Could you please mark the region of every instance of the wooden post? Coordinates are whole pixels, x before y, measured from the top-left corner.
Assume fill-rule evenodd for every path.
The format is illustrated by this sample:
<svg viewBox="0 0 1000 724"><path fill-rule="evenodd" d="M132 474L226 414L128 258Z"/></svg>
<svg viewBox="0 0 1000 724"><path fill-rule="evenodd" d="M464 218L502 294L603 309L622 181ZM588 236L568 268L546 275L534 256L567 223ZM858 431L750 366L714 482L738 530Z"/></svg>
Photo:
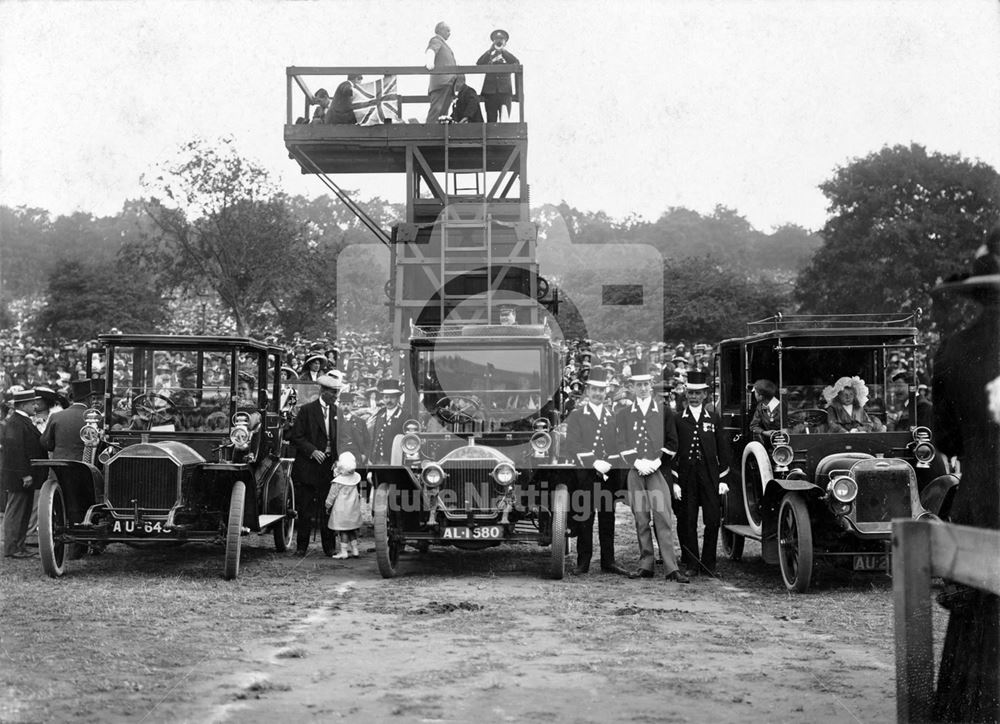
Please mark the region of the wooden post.
<svg viewBox="0 0 1000 724"><path fill-rule="evenodd" d="M934 667L930 589L931 575L931 523L908 520L898 520L893 522L892 559L895 617L897 722L926 722L930 720L934 689Z"/></svg>

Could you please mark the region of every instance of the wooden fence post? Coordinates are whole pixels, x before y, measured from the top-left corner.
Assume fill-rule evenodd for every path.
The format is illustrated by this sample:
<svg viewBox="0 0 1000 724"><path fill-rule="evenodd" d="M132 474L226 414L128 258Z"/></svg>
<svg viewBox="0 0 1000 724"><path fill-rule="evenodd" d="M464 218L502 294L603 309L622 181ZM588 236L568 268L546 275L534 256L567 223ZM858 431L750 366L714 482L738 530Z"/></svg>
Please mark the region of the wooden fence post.
<svg viewBox="0 0 1000 724"><path fill-rule="evenodd" d="M893 522L892 559L895 616L897 722L930 722L934 690L934 668L930 588L931 576L931 523L908 520L898 520Z"/></svg>

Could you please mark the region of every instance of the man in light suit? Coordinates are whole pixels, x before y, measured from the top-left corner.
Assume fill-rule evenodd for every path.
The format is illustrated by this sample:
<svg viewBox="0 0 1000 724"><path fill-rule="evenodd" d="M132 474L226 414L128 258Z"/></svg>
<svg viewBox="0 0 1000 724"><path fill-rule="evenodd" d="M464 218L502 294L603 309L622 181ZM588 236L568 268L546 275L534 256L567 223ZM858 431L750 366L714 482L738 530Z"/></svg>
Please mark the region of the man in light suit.
<svg viewBox="0 0 1000 724"><path fill-rule="evenodd" d="M601 554L601 570L608 573L627 575L627 571L616 564L614 550L615 496L618 492L616 471L612 469L612 459L618 459L616 418L610 403L606 404L607 370L602 366L596 366L591 369L586 388L586 401L574 408L567 420L564 454L579 466L576 475L576 486L571 497L575 505L572 511L573 520L578 522L578 557L574 575L581 575L588 572L593 552L593 526L596 513Z"/></svg>
<svg viewBox="0 0 1000 724"><path fill-rule="evenodd" d="M439 118L448 115L453 98L456 75L452 74L438 74L429 76L428 94L430 98L430 106L425 123L437 123ZM425 54L425 67L430 70L457 65L455 57L447 42L451 32L447 22L441 21L435 27L435 35L430 39Z"/></svg>
<svg viewBox="0 0 1000 724"><path fill-rule="evenodd" d="M292 475L298 512L297 525L297 555L307 554L313 524L323 509L332 478L332 468L340 453L351 449L352 445L347 425L338 425L337 399L342 383L340 373L335 371L330 374L320 376L317 381L320 387L320 398L301 406L287 438L296 451L292 469ZM322 524L320 528L325 551L335 551L335 534Z"/></svg>
<svg viewBox="0 0 1000 724"><path fill-rule="evenodd" d="M643 361L639 361L631 370L629 383L636 398L616 412L616 420L619 432L619 446L623 462L629 466L627 473L627 489L635 520L640 556L638 569L629 575L633 578L653 578L655 558L651 537L655 533L663 559L667 580L688 584L689 580L678 568L675 558L670 510L671 492L666 479L677 449L677 434L672 412L661 402L652 397L652 377Z"/></svg>
<svg viewBox="0 0 1000 724"><path fill-rule="evenodd" d="M673 473L680 487L683 512L678 525L683 564L687 569L688 575L703 573L714 575L716 567L718 534L721 523L721 495L729 490L724 478L728 477L730 453L721 418L715 410L709 410L704 404L708 394L707 373L703 371L688 372L686 387L687 407L676 419L678 452ZM705 529L700 559L698 554L697 524L700 507Z"/></svg>

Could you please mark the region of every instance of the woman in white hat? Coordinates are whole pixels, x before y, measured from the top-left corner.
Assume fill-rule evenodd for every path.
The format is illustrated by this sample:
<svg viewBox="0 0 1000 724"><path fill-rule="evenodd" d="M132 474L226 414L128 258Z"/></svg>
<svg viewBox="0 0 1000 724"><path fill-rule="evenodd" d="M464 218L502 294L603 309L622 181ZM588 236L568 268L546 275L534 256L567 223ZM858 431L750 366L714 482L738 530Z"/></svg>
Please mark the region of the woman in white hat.
<svg viewBox="0 0 1000 724"><path fill-rule="evenodd" d="M828 432L834 433L851 432L884 432L885 428L881 421L868 415L864 408L869 396L869 391L863 380L859 376L848 377L839 378L834 385L826 387L823 391L823 396L827 403L827 418Z"/></svg>

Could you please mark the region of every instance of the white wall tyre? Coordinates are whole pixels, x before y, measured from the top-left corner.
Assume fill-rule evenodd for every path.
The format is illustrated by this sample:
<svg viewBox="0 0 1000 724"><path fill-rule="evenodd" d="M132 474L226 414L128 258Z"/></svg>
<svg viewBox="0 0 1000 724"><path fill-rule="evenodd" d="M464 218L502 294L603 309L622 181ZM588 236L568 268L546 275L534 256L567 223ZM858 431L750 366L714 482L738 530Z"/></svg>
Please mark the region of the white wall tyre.
<svg viewBox="0 0 1000 724"><path fill-rule="evenodd" d="M61 577L64 573L67 548L62 539L67 523L65 503L61 487L57 480L48 480L43 485L39 494L38 513L38 532L39 550L43 571L49 576L54 578Z"/></svg>
<svg viewBox="0 0 1000 724"><path fill-rule="evenodd" d="M246 486L241 480L233 484L231 496L226 541L224 579L233 581L238 575L239 571Z"/></svg>
<svg viewBox="0 0 1000 724"><path fill-rule="evenodd" d="M773 477L771 462L766 450L761 442L753 441L746 446L743 453L741 466L742 472L742 495L748 524L756 535L761 535L763 522L760 508L765 486Z"/></svg>

